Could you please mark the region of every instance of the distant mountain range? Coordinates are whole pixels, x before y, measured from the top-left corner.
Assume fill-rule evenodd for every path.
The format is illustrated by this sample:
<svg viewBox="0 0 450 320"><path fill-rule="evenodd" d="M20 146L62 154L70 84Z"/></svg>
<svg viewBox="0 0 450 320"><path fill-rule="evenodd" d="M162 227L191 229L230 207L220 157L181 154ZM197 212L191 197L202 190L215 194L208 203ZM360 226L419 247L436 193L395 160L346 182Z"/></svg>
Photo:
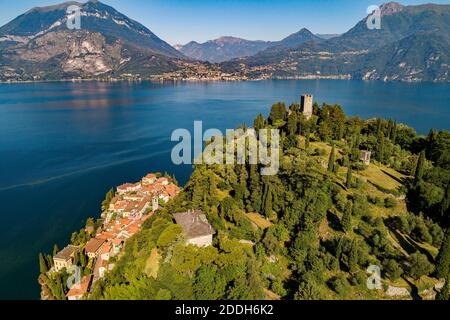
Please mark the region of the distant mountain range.
<svg viewBox="0 0 450 320"><path fill-rule="evenodd" d="M179 45L175 46L178 50L186 56L197 60L218 63L238 58L252 56L270 47L279 46L291 47L299 45L309 41L321 42L325 39L315 35L308 30L304 28L298 32L291 35L280 41L254 41L233 37L223 37L200 44L200 43L193 41L185 45Z"/></svg>
<svg viewBox="0 0 450 320"><path fill-rule="evenodd" d="M414 81L449 81L450 55L450 5L429 4L413 6L405 6L392 2L381 6L382 21L380 30L368 30L365 17L347 32L341 35L316 35L304 28L280 41L251 41L233 37L224 37L201 44L194 42L174 48L154 34L149 29L99 1L90 1L86 3L68 2L58 5L32 9L0 28L0 81L79 79L138 79L143 78L205 80L226 80L284 78L329 78ZM66 7L75 4L81 7L82 28L78 30L69 30L66 25L67 18Z"/></svg>
<svg viewBox="0 0 450 320"><path fill-rule="evenodd" d="M239 73L244 77L253 78L316 78L320 77L375 80L428 81L449 81L450 61L450 5L440 5L430 4L414 6L404 6L393 2L381 5L381 30L370 30L367 26L367 18L363 19L354 27L343 35L320 42L307 42L298 46L286 48L280 47L272 47L260 52L253 56L226 62L221 65L225 71Z"/></svg>

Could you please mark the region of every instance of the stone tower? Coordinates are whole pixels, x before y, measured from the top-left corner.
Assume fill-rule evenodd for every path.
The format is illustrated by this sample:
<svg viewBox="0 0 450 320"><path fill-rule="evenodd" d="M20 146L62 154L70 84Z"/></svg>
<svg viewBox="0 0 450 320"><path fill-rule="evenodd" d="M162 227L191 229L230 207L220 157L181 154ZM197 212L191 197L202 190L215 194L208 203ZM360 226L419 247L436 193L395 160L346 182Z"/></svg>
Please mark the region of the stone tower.
<svg viewBox="0 0 450 320"><path fill-rule="evenodd" d="M156 196L152 198L152 210L153 212L159 209L159 198Z"/></svg>
<svg viewBox="0 0 450 320"><path fill-rule="evenodd" d="M312 117L313 113L313 95L307 94L301 96L301 102L300 109L303 114L308 120Z"/></svg>

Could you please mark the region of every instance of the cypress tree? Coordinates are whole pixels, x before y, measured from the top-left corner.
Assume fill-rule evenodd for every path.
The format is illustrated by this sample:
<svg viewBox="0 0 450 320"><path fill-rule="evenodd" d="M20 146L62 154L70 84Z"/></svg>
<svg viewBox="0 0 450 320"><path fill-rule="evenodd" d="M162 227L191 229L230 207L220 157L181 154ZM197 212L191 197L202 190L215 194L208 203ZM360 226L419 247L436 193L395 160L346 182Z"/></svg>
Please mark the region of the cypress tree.
<svg viewBox="0 0 450 320"><path fill-rule="evenodd" d="M449 282L450 278L448 275L445 281L445 283L443 287L440 292L438 292L436 296L436 300L442 300L446 301L449 300L450 296L449 287Z"/></svg>
<svg viewBox="0 0 450 320"><path fill-rule="evenodd" d="M395 144L397 137L397 129L398 129L397 125L397 121L394 121L394 123L391 135L391 141Z"/></svg>
<svg viewBox="0 0 450 320"><path fill-rule="evenodd" d="M424 173L425 159L425 151L422 151L419 156L417 163L417 166L415 172L415 182L417 182L422 179Z"/></svg>
<svg viewBox="0 0 450 320"><path fill-rule="evenodd" d="M352 184L352 167L350 164L347 171L346 183L346 187L348 188L351 188Z"/></svg>
<svg viewBox="0 0 450 320"><path fill-rule="evenodd" d="M446 212L449 210L450 206L450 182L447 186L446 191L444 195L444 197L440 205L440 212L441 218L445 218Z"/></svg>
<svg viewBox="0 0 450 320"><path fill-rule="evenodd" d="M388 124L387 137L390 141L392 135L393 125L392 119L390 117Z"/></svg>
<svg viewBox="0 0 450 320"><path fill-rule="evenodd" d="M73 263L73 265L77 266L79 263L79 252L76 252L74 256Z"/></svg>
<svg viewBox="0 0 450 320"><path fill-rule="evenodd" d="M50 269L51 268L54 266L53 256L49 254L44 257L47 263L47 267L48 265Z"/></svg>
<svg viewBox="0 0 450 320"><path fill-rule="evenodd" d="M418 157L415 157L413 162L410 174L411 176L415 176L416 174L418 159Z"/></svg>
<svg viewBox="0 0 450 320"><path fill-rule="evenodd" d="M264 118L262 114L259 114L256 118L254 122L254 128L257 133L260 132L258 131L264 127Z"/></svg>
<svg viewBox="0 0 450 320"><path fill-rule="evenodd" d="M377 159L381 164L383 161L384 157L385 145L384 147L385 141L384 143L384 138L383 134L381 134L378 141L379 141L377 151Z"/></svg>
<svg viewBox="0 0 450 320"><path fill-rule="evenodd" d="M264 203L264 211L265 215L267 218L271 218L272 214L273 207L272 200L272 192L270 184L268 187L267 185L267 190Z"/></svg>
<svg viewBox="0 0 450 320"><path fill-rule="evenodd" d="M436 141L438 134L436 130L435 129L431 129L428 136L427 147L427 154L430 158L431 157L431 153L433 149L433 147Z"/></svg>
<svg viewBox="0 0 450 320"><path fill-rule="evenodd" d="M58 245L56 244L55 243L53 250L53 256L56 256L59 251Z"/></svg>
<svg viewBox="0 0 450 320"><path fill-rule="evenodd" d="M259 212L261 212L261 203L262 193L259 173L258 172L258 167L259 166L251 164L250 167L249 185L250 197L251 205L254 211Z"/></svg>
<svg viewBox="0 0 450 320"><path fill-rule="evenodd" d="M48 272L48 266L46 261L42 253L39 253L39 257L40 271L41 274L46 274L44 273Z"/></svg>
<svg viewBox="0 0 450 320"><path fill-rule="evenodd" d="M353 205L351 201L348 201L344 210L344 213L341 221L342 229L346 232L348 232L352 230L352 213Z"/></svg>
<svg viewBox="0 0 450 320"><path fill-rule="evenodd" d="M335 160L335 148L333 144L332 149L330 153L328 164L328 172L333 172Z"/></svg>
<svg viewBox="0 0 450 320"><path fill-rule="evenodd" d="M298 122L294 112L293 114L292 114L288 117L287 126L288 136L295 136L298 130L298 126L297 128Z"/></svg>
<svg viewBox="0 0 450 320"><path fill-rule="evenodd" d="M438 255L436 261L437 261L436 268L436 273L439 278L445 278L449 275L450 271L450 228L448 228L446 232L445 238L442 244Z"/></svg>
<svg viewBox="0 0 450 320"><path fill-rule="evenodd" d="M379 137L381 135L382 131L382 122L381 118L378 118L377 121L377 127L376 136Z"/></svg>

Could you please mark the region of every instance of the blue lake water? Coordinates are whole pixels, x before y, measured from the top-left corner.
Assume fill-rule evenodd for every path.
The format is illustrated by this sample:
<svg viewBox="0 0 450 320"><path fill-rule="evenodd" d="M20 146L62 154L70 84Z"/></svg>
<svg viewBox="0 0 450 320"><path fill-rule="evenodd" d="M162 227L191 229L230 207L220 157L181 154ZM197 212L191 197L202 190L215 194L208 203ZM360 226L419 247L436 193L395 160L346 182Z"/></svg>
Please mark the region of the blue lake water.
<svg viewBox="0 0 450 320"><path fill-rule="evenodd" d="M272 103L282 100L288 104L299 99L300 93L313 93L317 102L340 103L348 115L358 115L364 118L375 117L390 117L413 127L420 133L426 134L430 128L450 129L450 84L418 84L325 80L310 80L288 81L281 80L256 82L160 84L146 83L52 83L0 84L0 299L39 299L37 254L42 251L51 252L54 242L62 247L69 241L71 233L80 228L87 217L99 215L100 203L108 189L121 183L137 181L148 172L170 172L183 184L191 172L191 166L176 166L171 163L170 154L175 143L170 141L171 132L178 128L186 128L192 131L194 120L202 120L204 129L217 128L222 130L235 127L244 122L251 124L258 113L268 114Z"/></svg>

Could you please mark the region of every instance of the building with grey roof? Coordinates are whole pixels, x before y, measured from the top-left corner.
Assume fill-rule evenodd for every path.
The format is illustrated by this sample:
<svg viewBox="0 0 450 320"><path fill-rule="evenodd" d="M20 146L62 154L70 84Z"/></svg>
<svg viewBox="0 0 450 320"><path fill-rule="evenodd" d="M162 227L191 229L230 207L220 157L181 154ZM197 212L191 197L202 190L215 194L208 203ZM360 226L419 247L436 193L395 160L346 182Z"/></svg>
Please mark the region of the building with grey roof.
<svg viewBox="0 0 450 320"><path fill-rule="evenodd" d="M213 235L216 233L208 221L205 214L200 210L195 210L181 213L173 214L177 224L181 226L184 234L186 238L186 244L190 244L195 245L200 247L204 247L211 246L212 244Z"/></svg>

